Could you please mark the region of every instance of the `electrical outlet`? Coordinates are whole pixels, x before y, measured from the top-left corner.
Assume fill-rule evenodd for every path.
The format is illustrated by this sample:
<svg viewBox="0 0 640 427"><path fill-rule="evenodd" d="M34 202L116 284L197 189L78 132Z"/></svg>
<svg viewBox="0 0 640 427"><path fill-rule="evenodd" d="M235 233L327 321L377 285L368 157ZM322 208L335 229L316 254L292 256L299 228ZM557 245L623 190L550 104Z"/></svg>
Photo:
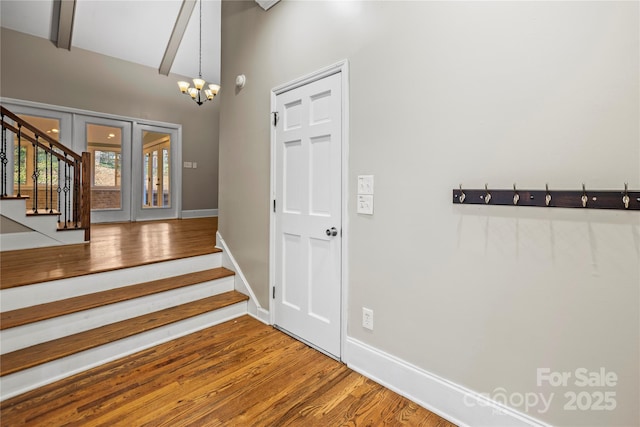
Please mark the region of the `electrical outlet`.
<svg viewBox="0 0 640 427"><path fill-rule="evenodd" d="M363 307L362 310L362 326L366 329L373 330L373 310Z"/></svg>

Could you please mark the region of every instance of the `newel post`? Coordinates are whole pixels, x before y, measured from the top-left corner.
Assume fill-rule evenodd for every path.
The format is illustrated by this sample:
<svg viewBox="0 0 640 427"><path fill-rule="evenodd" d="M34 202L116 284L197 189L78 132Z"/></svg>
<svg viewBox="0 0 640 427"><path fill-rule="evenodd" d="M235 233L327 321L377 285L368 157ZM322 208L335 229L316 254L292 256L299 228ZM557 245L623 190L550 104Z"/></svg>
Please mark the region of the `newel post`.
<svg viewBox="0 0 640 427"><path fill-rule="evenodd" d="M83 152L81 161L82 165L81 198L81 224L85 231L85 241L90 241L91 205L91 154L88 152Z"/></svg>

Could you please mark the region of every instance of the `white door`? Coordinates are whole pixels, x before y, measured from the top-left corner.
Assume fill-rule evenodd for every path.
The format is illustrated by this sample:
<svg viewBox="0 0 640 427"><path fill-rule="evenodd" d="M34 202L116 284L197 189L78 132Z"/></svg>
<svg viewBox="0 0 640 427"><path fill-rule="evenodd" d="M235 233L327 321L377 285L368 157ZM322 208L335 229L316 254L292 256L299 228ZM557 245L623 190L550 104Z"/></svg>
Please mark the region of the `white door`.
<svg viewBox="0 0 640 427"><path fill-rule="evenodd" d="M134 207L133 212L135 220L148 220L177 218L179 210L180 178L181 169L180 146L177 130L158 126L135 124L134 129L133 154L133 199Z"/></svg>
<svg viewBox="0 0 640 427"><path fill-rule="evenodd" d="M74 139L85 146L75 148L77 152L88 151L91 155L91 223L114 222L122 222L131 220L131 136L131 122L118 120L85 116L76 116L74 120Z"/></svg>
<svg viewBox="0 0 640 427"><path fill-rule="evenodd" d="M341 354L341 242L342 183L341 170L342 143L341 78L339 72L278 95L276 101L278 116L275 135L275 305L275 325L327 353L339 358Z"/></svg>

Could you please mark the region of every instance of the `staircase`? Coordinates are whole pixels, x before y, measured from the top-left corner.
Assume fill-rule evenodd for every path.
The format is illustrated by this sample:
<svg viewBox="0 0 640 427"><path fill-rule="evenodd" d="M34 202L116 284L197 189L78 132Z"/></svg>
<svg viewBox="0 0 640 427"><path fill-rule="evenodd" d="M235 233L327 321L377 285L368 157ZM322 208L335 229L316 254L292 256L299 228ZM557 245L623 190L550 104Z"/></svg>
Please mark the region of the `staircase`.
<svg viewBox="0 0 640 427"><path fill-rule="evenodd" d="M0 105L1 127L0 152L0 250L15 250L36 247L81 243L90 239L90 153L77 154L44 132Z"/></svg>
<svg viewBox="0 0 640 427"><path fill-rule="evenodd" d="M0 290L1 311L0 316L0 401L30 390L107 362L246 314L248 297L234 290L234 272L221 267L222 254L220 250L215 253L71 278L8 288Z"/></svg>
<svg viewBox="0 0 640 427"><path fill-rule="evenodd" d="M30 197L7 196L0 198L0 212L3 221L10 221L16 224L12 232L6 232L4 222L0 236L0 251L27 249L37 247L43 247L59 245L76 244L85 242L85 230L69 224L65 227L65 223L60 222L60 214L56 211L50 213L41 209L36 214L26 207Z"/></svg>
<svg viewBox="0 0 640 427"><path fill-rule="evenodd" d="M43 132L1 106L2 130L0 146L0 254L4 279L0 284L0 401L114 360L246 314L248 310L248 297L234 290L234 272L222 267L222 250L213 248L214 235L205 243L197 239L196 247L205 249L178 257L157 259L143 265L121 262L126 253L95 249L94 243L68 248L40 248L87 242L90 236L90 153L76 154ZM118 263L90 274L66 267L91 258L91 249L104 259L106 253ZM142 249L162 249L151 243ZM48 265L43 260L56 261Z"/></svg>

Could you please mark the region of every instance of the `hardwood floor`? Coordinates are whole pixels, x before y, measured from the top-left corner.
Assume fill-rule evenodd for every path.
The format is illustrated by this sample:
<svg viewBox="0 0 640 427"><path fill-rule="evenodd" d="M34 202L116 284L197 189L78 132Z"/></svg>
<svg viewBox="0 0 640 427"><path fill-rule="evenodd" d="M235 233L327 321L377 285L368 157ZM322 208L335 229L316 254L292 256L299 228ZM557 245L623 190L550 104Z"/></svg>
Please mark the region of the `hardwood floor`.
<svg viewBox="0 0 640 427"><path fill-rule="evenodd" d="M59 426L63 425L110 426L367 426L397 425L450 427L454 425L284 334L247 316L184 337L43 387L3 402L0 406L2 425Z"/></svg>
<svg viewBox="0 0 640 427"><path fill-rule="evenodd" d="M215 237L217 229L217 217L190 219L93 225L91 231L91 242L86 244L40 248L24 250L0 252L1 278L0 289L105 271L217 252L215 245Z"/></svg>

